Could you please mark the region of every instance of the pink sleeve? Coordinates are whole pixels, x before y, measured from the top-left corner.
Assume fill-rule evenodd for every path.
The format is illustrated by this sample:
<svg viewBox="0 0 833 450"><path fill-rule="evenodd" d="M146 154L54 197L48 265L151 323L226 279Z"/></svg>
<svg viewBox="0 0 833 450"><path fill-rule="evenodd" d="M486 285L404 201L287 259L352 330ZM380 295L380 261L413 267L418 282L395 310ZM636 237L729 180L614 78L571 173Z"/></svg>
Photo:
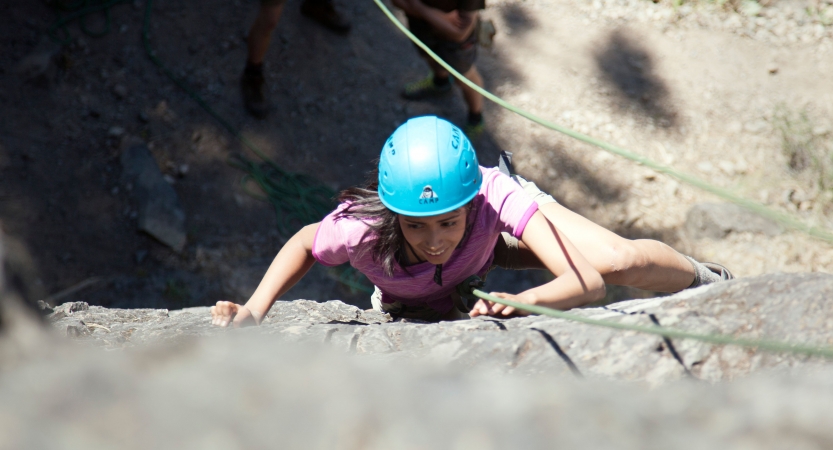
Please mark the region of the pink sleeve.
<svg viewBox="0 0 833 450"><path fill-rule="evenodd" d="M345 239L344 226L347 219L336 220L335 215L342 209L340 208L328 215L321 221L315 235L312 248L312 256L320 263L327 266L336 266L345 263L349 261L348 248L349 244L347 239Z"/></svg>
<svg viewBox="0 0 833 450"><path fill-rule="evenodd" d="M537 204L527 195L519 184L509 177L494 169L484 169L484 185L480 190L485 194L487 203L497 212L497 227L499 231L507 232L520 239L527 224L538 208Z"/></svg>

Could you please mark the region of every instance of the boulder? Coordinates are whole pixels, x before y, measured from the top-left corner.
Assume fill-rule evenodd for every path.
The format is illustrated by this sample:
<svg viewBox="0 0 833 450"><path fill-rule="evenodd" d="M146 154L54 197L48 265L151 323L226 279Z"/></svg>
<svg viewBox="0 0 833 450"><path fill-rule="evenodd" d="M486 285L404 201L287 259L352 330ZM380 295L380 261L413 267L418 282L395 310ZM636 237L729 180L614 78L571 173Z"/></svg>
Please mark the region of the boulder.
<svg viewBox="0 0 833 450"><path fill-rule="evenodd" d="M759 233L769 236L774 236L783 232L783 228L778 224L738 205L726 203L701 203L693 206L687 213L685 227L691 238L704 238L721 239L732 232L746 232Z"/></svg>
<svg viewBox="0 0 833 450"><path fill-rule="evenodd" d="M138 206L138 228L178 252L182 250L186 242L185 222L186 216L178 196L171 184L166 181L155 160L145 144L140 141L127 140L121 158L124 182L133 185L132 191Z"/></svg>

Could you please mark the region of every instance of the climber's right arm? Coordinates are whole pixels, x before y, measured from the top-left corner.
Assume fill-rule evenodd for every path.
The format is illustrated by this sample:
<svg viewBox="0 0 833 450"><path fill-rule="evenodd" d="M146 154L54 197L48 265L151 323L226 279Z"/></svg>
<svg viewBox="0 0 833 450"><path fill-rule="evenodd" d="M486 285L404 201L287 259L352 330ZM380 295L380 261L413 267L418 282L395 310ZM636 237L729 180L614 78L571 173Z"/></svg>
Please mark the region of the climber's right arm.
<svg viewBox="0 0 833 450"><path fill-rule="evenodd" d="M211 308L212 324L220 326L227 326L232 324L236 327L260 323L276 300L293 286L305 275L315 262L312 252L312 246L319 223L315 223L307 226L298 231L281 249L273 261L253 295L244 306L226 301L218 301L216 305Z"/></svg>

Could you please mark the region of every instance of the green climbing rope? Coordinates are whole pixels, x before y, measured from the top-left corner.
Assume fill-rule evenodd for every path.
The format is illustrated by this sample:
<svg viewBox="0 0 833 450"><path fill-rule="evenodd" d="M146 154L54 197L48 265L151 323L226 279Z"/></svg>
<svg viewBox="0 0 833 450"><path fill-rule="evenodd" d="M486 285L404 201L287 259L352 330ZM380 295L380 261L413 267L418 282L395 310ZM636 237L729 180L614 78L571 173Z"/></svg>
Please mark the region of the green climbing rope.
<svg viewBox="0 0 833 450"><path fill-rule="evenodd" d="M833 243L833 234L827 230L806 224L792 216L739 196L731 191L711 184L689 174L683 173L625 149L556 124L510 104L504 100L478 86L463 76L444 61L407 29L380 0L373 0L377 5L396 27L433 59L461 82L465 84L493 102L504 108L543 126L632 161L649 168L657 172L665 174L731 202L779 223L791 229L797 230L824 241Z"/></svg>
<svg viewBox="0 0 833 450"><path fill-rule="evenodd" d="M833 358L833 348L825 346L816 346L770 340L761 340L741 338L717 334L700 334L658 326L643 326L590 318L545 307L525 304L497 297L477 289L472 289L471 293L481 299L497 303L535 314L548 316L591 325L621 330L625 330L658 335L670 338L678 338L694 340L714 344L740 346L775 353L788 353Z"/></svg>

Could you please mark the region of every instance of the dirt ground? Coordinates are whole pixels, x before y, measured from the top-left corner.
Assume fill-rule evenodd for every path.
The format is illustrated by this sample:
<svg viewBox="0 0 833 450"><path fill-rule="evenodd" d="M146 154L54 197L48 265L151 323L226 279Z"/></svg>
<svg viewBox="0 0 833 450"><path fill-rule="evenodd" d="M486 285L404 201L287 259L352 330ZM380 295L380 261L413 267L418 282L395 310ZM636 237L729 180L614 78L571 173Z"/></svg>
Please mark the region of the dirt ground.
<svg viewBox="0 0 833 450"><path fill-rule="evenodd" d="M43 293L54 294L96 276L102 281L64 298L111 306L174 307L210 304L222 297L242 301L286 238L276 231L276 216L269 204L250 198L240 186L241 172L225 164L229 155L246 152L242 145L150 62L143 49L140 36L145 3L139 0L111 8L111 31L99 39L82 34L77 23L69 24L70 44L56 50L45 37L56 11L42 2L16 2L0 5L0 218L4 232L24 241L33 256ZM795 141L803 152L831 157L833 39L825 1L771 1L758 11L735 11L710 4L638 0L530 0L490 1L483 16L496 22L498 32L493 49L481 50L478 64L490 90L512 103L571 128L611 142L830 229L832 196L824 165L795 165ZM436 114L461 124L467 114L459 94L423 104L399 99L401 85L425 75L427 70L410 44L370 1L336 2L351 17L354 29L345 37L331 33L300 15L297 0L289 0L266 61L274 110L267 120L254 120L243 111L238 82L245 58L245 34L256 12L257 2L172 0L154 3L150 39L158 57L205 98L225 118L285 169L312 175L334 190L360 183L388 134L398 125L414 115ZM500 149L515 151L516 170L551 191L564 205L629 238L657 238L697 258L725 263L738 277L777 271L833 271L832 246L791 231L772 237L736 232L723 239L695 239L685 233L685 214L694 204L718 200L695 189L534 124L491 103L486 108L487 133L475 142L482 165L493 165ZM121 177L120 142L126 135L144 139L180 197L187 213L188 245L178 254L136 229L136 204ZM336 282L332 272L318 266L308 279L284 298L344 299L364 306L367 295ZM499 288L517 291L542 279L542 274L502 274ZM53 56L47 70L35 75L22 64L45 52ZM648 293L616 290L614 296L640 296ZM105 25L101 18L91 17L90 29Z"/></svg>

